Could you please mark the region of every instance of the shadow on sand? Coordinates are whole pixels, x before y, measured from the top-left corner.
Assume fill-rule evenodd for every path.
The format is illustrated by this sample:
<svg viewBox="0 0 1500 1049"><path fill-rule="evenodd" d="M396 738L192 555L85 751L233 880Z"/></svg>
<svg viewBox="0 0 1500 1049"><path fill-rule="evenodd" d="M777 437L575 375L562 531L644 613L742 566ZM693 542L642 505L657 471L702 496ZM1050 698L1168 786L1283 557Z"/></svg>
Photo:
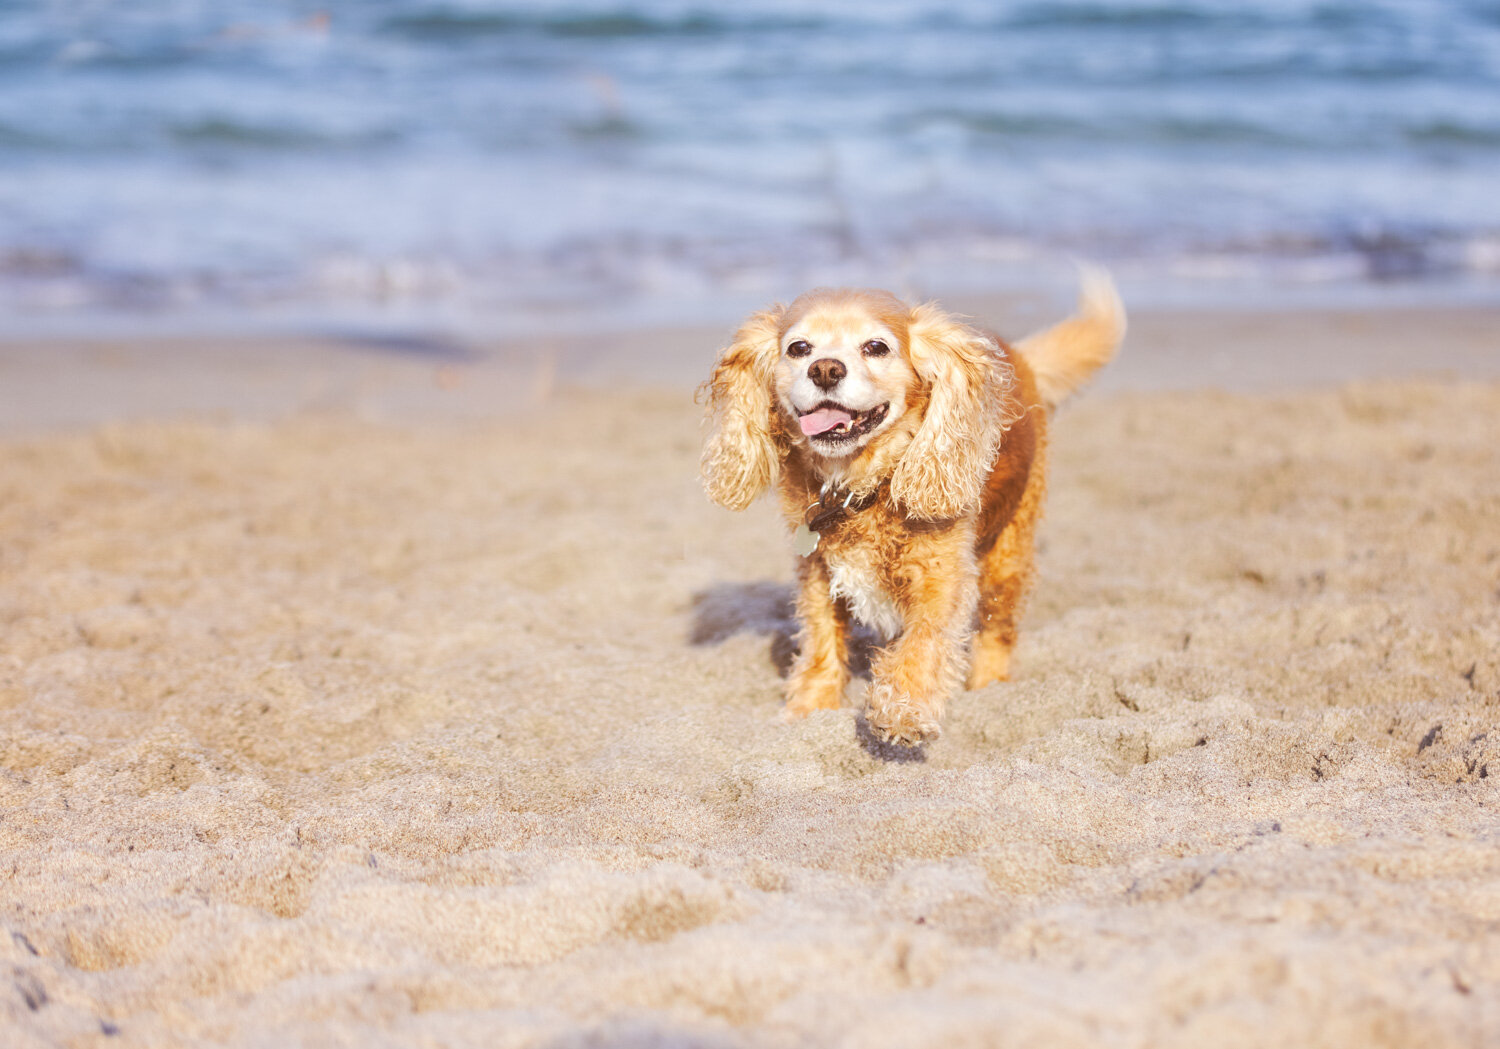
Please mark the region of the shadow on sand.
<svg viewBox="0 0 1500 1049"><path fill-rule="evenodd" d="M727 583L715 584L693 595L693 619L689 642L695 646L715 645L742 634L765 636L770 639L770 660L781 678L787 677L798 650L796 636L797 632L792 587L785 584L763 581L748 583Z"/></svg>
<svg viewBox="0 0 1500 1049"><path fill-rule="evenodd" d="M770 638L769 658L779 677L786 678L799 651L796 637L798 626L795 615L793 588L785 583L761 582L716 584L696 593L693 598L693 618L689 641L694 646L716 645L742 633ZM904 746L881 740L861 714L856 723L857 738L862 748L880 760L900 763L926 760L922 747ZM878 638L857 625L850 637L849 658L851 671L856 678L869 678L872 655L878 650Z"/></svg>

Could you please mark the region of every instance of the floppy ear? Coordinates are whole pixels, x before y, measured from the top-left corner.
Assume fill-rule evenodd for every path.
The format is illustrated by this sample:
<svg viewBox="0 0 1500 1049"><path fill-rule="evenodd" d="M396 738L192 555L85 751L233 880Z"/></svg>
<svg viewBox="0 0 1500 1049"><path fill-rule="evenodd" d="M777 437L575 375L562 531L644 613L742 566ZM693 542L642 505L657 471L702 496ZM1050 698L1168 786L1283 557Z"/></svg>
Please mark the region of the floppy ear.
<svg viewBox="0 0 1500 1049"><path fill-rule="evenodd" d="M701 475L706 492L713 501L734 510L743 510L779 477L783 449L777 435L772 395L772 376L779 352L780 325L785 310L779 305L751 316L721 353L710 380L699 390L709 394L708 418L713 429L702 454Z"/></svg>
<svg viewBox="0 0 1500 1049"><path fill-rule="evenodd" d="M928 388L928 401L921 425L893 473L890 492L911 516L936 520L956 517L977 509L1004 432L1012 420L1005 401L1015 381L1014 370L993 339L952 317L930 302L913 309L909 331L909 351L914 370Z"/></svg>

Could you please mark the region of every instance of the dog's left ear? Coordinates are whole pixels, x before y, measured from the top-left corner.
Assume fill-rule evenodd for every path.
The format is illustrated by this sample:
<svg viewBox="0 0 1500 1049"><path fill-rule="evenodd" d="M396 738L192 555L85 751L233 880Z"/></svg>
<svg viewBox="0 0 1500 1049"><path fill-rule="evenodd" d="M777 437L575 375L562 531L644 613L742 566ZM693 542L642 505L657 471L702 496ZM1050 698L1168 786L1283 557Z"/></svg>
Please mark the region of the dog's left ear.
<svg viewBox="0 0 1500 1049"><path fill-rule="evenodd" d="M912 366L928 389L928 402L921 425L893 473L891 494L914 517L935 520L949 519L977 510L1004 431L1011 421L1004 402L1015 382L1014 370L994 340L928 302L913 309L909 329L909 347Z"/></svg>

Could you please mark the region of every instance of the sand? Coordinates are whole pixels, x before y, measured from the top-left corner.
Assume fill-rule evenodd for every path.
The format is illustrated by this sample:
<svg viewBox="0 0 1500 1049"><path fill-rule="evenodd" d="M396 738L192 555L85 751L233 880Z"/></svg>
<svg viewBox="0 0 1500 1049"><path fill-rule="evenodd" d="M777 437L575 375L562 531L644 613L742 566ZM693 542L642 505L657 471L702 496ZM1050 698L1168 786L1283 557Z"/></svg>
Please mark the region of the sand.
<svg viewBox="0 0 1500 1049"><path fill-rule="evenodd" d="M1114 375L1059 419L1040 573L1011 681L960 696L924 761L889 761L860 737L856 681L844 708L788 727L775 718L790 647L790 548L766 502L738 516L710 505L697 488L698 417L685 381L574 390L566 345L541 367L521 356L378 354L276 343L204 361L208 346L72 345L0 351L7 430L0 454L0 1037L5 1046L1249 1046L1500 1046L1500 634L1500 329L1469 316L1305 316L1223 329L1212 360L1251 354L1241 392L1214 391L1188 351L1212 318L1144 318ZM1293 329L1308 367L1269 374L1254 347ZM1399 345L1418 331L1433 351L1412 361Z"/></svg>

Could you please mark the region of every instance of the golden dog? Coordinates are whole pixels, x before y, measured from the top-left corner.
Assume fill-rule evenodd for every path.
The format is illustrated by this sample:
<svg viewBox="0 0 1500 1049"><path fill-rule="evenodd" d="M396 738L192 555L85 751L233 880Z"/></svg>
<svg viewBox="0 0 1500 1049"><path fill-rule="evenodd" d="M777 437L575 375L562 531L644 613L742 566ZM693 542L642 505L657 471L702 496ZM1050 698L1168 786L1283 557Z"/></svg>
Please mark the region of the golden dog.
<svg viewBox="0 0 1500 1049"><path fill-rule="evenodd" d="M820 289L751 316L721 353L707 387L711 430L702 458L703 485L714 502L739 511L774 483L799 557L800 653L787 683L784 713L789 719L840 705L848 680L848 634L852 617L889 642L873 659L865 713L871 728L889 741L912 745L936 737L946 703L962 682L972 689L1007 678L1021 608L1034 576L1034 535L1043 505L1049 412L1113 355L1124 335L1125 315L1112 283L1102 271L1086 269L1077 314L1012 346L929 304L910 307L885 291Z"/></svg>

